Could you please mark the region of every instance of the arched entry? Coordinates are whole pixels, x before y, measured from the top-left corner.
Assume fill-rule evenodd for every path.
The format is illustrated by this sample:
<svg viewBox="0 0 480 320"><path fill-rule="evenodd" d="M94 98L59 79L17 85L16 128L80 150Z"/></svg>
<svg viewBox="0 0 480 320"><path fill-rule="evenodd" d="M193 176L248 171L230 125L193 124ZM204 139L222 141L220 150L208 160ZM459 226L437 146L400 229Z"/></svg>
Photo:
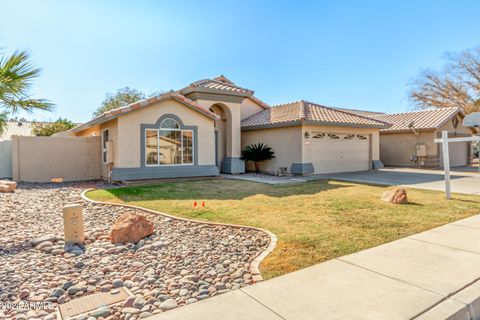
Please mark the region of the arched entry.
<svg viewBox="0 0 480 320"><path fill-rule="evenodd" d="M221 118L215 121L215 152L216 166L219 168L220 172L223 172L223 164L227 154L227 115L224 108L220 104L215 104L209 109Z"/></svg>

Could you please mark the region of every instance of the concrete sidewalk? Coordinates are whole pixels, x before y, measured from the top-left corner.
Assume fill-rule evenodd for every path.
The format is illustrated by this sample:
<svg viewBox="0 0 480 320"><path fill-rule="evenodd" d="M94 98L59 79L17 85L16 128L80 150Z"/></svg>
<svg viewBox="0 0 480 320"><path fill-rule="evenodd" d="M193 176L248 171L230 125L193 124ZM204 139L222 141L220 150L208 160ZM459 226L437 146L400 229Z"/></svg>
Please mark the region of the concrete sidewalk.
<svg viewBox="0 0 480 320"><path fill-rule="evenodd" d="M480 215L479 215L370 249L329 261L292 273L154 316L148 319L169 320L203 320L207 319L240 320L247 319L252 320L345 319L480 319L480 276Z"/></svg>

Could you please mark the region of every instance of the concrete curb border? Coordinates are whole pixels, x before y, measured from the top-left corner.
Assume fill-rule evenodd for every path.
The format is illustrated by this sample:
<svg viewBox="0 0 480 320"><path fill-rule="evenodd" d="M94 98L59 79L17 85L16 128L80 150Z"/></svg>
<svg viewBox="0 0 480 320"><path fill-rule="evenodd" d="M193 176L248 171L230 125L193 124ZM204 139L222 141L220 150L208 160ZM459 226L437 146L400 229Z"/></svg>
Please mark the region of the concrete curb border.
<svg viewBox="0 0 480 320"><path fill-rule="evenodd" d="M480 319L480 280L475 280L474 282L461 289L455 293L447 297L436 305L422 313L417 317L413 318L416 320L433 320L438 319L453 320Z"/></svg>
<svg viewBox="0 0 480 320"><path fill-rule="evenodd" d="M277 236L273 233L265 229L254 227L232 224L201 221L197 220L178 217L173 215L161 212L132 205L98 201L93 200L87 197L86 194L87 192L97 190L92 188L84 190L81 194L82 199L91 203L98 204L112 205L141 210L154 214L161 215L172 219L197 223L238 228L244 228L259 231L269 235L270 241L266 249L259 253L250 264L250 272L252 277L253 284L264 280L259 269L260 263L273 251L276 246L277 242Z"/></svg>

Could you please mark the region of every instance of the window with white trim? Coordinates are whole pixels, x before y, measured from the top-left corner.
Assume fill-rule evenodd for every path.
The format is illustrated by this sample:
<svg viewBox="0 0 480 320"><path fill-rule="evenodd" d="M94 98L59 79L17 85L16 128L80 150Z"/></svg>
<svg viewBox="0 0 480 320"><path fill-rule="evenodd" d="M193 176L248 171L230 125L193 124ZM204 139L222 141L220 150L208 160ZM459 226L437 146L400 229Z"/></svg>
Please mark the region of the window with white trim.
<svg viewBox="0 0 480 320"><path fill-rule="evenodd" d="M166 118L161 123L159 129L145 129L145 161L147 166L166 165L189 165L193 164L194 158L193 153L194 149L193 142L193 130L187 130L181 129L179 123L175 120L171 118Z"/></svg>
<svg viewBox="0 0 480 320"><path fill-rule="evenodd" d="M109 129L104 129L102 132L102 159L103 163L107 163L108 158L107 153L107 143L109 140Z"/></svg>

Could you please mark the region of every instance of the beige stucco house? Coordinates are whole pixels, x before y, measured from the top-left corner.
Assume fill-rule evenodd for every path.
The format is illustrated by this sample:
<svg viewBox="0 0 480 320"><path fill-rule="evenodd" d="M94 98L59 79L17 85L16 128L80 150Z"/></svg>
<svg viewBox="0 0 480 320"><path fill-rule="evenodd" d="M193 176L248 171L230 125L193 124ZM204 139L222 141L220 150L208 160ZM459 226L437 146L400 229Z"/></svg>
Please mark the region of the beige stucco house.
<svg viewBox="0 0 480 320"><path fill-rule="evenodd" d="M380 166L379 131L390 126L385 121L304 101L271 107L255 97L253 91L238 86L228 79L222 76L216 78L197 81L182 89L173 91L107 112L100 116L70 130L77 136L100 136L102 143L102 177L117 180L127 180L218 175L220 172L236 174L245 172L245 164L240 158L242 148L253 143L263 143L269 145L275 153L275 159L262 163L262 170L273 173L280 171L293 174L305 174L368 170Z"/></svg>
<svg viewBox="0 0 480 320"><path fill-rule="evenodd" d="M467 127L463 126L463 119L465 115L460 108L439 108L435 109L395 114L377 114L371 116L379 120L391 123L392 127L380 129L380 159L385 165L392 166L442 167L443 162L441 148L440 144L434 143L434 139L440 137L442 131L448 131L450 137L459 137L470 136L475 132ZM451 166L464 166L469 164L472 156L470 142L457 142L449 144L450 162Z"/></svg>

